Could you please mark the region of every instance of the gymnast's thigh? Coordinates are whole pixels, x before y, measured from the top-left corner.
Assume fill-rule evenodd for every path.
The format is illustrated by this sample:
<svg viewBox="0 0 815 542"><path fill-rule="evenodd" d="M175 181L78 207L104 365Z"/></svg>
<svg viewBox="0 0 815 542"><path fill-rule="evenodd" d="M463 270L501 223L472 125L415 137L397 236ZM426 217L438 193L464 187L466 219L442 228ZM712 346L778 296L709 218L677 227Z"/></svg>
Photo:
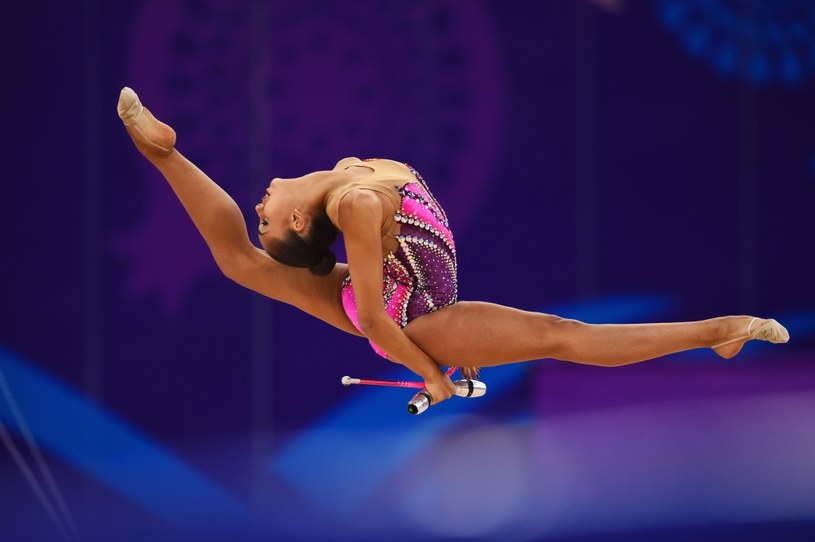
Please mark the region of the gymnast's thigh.
<svg viewBox="0 0 815 542"><path fill-rule="evenodd" d="M440 365L475 366L491 366L550 357L546 354L558 341L556 330L551 324L556 317L539 313L534 313L492 303L467 301L462 301L414 319L403 330L411 340Z"/></svg>
<svg viewBox="0 0 815 542"><path fill-rule="evenodd" d="M346 264L339 263L327 276L315 276L306 269L286 266L275 261L259 250L255 250L237 266L238 271L229 275L236 283L272 299L291 305L337 328L357 336L361 335L352 323L344 311L341 299L342 284L349 274Z"/></svg>
<svg viewBox="0 0 815 542"><path fill-rule="evenodd" d="M342 301L342 285L348 273L346 264L338 264L328 276L320 277L309 274L305 276L303 281L297 283L297 289L305 289L307 295L298 296L297 301L292 304L307 313L339 329L357 336L363 336L352 323L344 309Z"/></svg>
<svg viewBox="0 0 815 542"><path fill-rule="evenodd" d="M403 331L411 340L440 365L454 365L465 366L478 365L478 352L481 341L476 340L476 336L468 331L466 322L475 319L477 309L472 302L461 301L418 317L410 322Z"/></svg>

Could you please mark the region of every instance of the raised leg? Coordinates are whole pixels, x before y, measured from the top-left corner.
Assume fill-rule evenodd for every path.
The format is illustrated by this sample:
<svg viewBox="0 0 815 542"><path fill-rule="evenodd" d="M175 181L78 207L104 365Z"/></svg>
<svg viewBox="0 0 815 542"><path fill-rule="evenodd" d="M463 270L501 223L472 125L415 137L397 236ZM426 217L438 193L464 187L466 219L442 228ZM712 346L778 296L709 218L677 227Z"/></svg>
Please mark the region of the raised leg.
<svg viewBox="0 0 815 542"><path fill-rule="evenodd" d="M731 339L735 340L713 350L722 357L731 358L739 352L746 341L752 338L745 334L752 319L748 316L730 316L692 322L640 324L588 324L552 315L525 311L488 303L474 302L462 302L416 319L405 328L406 335L440 364L490 366L546 358L602 366L616 366L645 361L678 352L699 348L709 348Z"/></svg>
<svg viewBox="0 0 815 542"><path fill-rule="evenodd" d="M138 150L164 177L208 245L216 262L225 275L243 286L269 297L295 306L312 315L354 335L360 335L343 311L339 294L342 282L348 273L346 264L338 264L328 276L320 277L311 274L308 270L285 266L275 261L251 243L243 215L234 200L206 174L175 149L176 133L171 127L156 119L141 102L133 90L125 87L120 94L117 111Z"/></svg>

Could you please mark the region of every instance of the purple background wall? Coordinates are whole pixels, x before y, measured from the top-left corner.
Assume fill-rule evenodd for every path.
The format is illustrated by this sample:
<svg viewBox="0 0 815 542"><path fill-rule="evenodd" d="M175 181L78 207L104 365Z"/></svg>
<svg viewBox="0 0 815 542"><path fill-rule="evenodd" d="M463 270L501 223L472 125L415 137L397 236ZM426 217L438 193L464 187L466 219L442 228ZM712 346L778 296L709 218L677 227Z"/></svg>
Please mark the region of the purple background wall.
<svg viewBox="0 0 815 542"><path fill-rule="evenodd" d="M547 540L811 540L815 532L815 294L812 290L815 172L815 5L805 0L510 1L149 1L122 3L87 0L7 5L3 25L2 237L4 249L0 303L0 539L11 540L454 539ZM384 156L408 162L421 171L449 212L460 254L460 295L597 322L686 320L731 313L771 315L787 324L794 339L785 347L750 345L732 362L701 351L613 370L544 361L483 371L490 392L482 400L452 400L415 419L403 412L409 391L342 388L340 376L409 378L409 372L383 362L362 341L242 289L222 277L162 178L135 152L114 111L118 90L128 84L179 133L178 147L231 193L248 215L268 179L326 168L343 156Z"/></svg>

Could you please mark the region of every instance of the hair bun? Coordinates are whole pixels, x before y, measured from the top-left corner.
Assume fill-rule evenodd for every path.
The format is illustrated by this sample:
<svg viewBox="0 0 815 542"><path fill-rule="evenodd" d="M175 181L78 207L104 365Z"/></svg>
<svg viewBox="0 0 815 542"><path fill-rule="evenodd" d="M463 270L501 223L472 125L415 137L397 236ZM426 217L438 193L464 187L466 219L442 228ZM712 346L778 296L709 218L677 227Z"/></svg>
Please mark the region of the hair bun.
<svg viewBox="0 0 815 542"><path fill-rule="evenodd" d="M330 273L336 265L336 256L332 251L327 250L316 263L309 267L309 270L313 275L324 276Z"/></svg>

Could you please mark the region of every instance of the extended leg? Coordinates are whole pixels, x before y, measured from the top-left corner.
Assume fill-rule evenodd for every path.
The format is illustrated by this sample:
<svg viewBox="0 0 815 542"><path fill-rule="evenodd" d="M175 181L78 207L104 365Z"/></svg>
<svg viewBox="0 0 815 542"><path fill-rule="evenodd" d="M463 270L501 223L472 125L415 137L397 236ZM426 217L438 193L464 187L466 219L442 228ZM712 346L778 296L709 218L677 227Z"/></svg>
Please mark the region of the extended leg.
<svg viewBox="0 0 815 542"><path fill-rule="evenodd" d="M474 302L462 302L416 319L405 328L406 334L427 353L441 364L448 364L489 366L545 358L604 366L616 366L639 362L686 350L713 346L732 338L743 336L752 317L743 316L729 316L693 322L648 324L594 325L546 314L525 311L488 303ZM715 350L720 356L728 358L737 354L749 338L745 337Z"/></svg>
<svg viewBox="0 0 815 542"><path fill-rule="evenodd" d="M339 294L342 282L348 274L346 265L338 264L329 276L318 277L307 270L284 266L273 260L251 243L242 213L233 199L200 169L175 149L176 135L173 129L155 118L141 103L135 92L127 88L122 90L117 109L136 147L165 178L208 245L217 264L224 274L239 284L269 297L294 305L306 312L352 334L359 335L343 311Z"/></svg>

